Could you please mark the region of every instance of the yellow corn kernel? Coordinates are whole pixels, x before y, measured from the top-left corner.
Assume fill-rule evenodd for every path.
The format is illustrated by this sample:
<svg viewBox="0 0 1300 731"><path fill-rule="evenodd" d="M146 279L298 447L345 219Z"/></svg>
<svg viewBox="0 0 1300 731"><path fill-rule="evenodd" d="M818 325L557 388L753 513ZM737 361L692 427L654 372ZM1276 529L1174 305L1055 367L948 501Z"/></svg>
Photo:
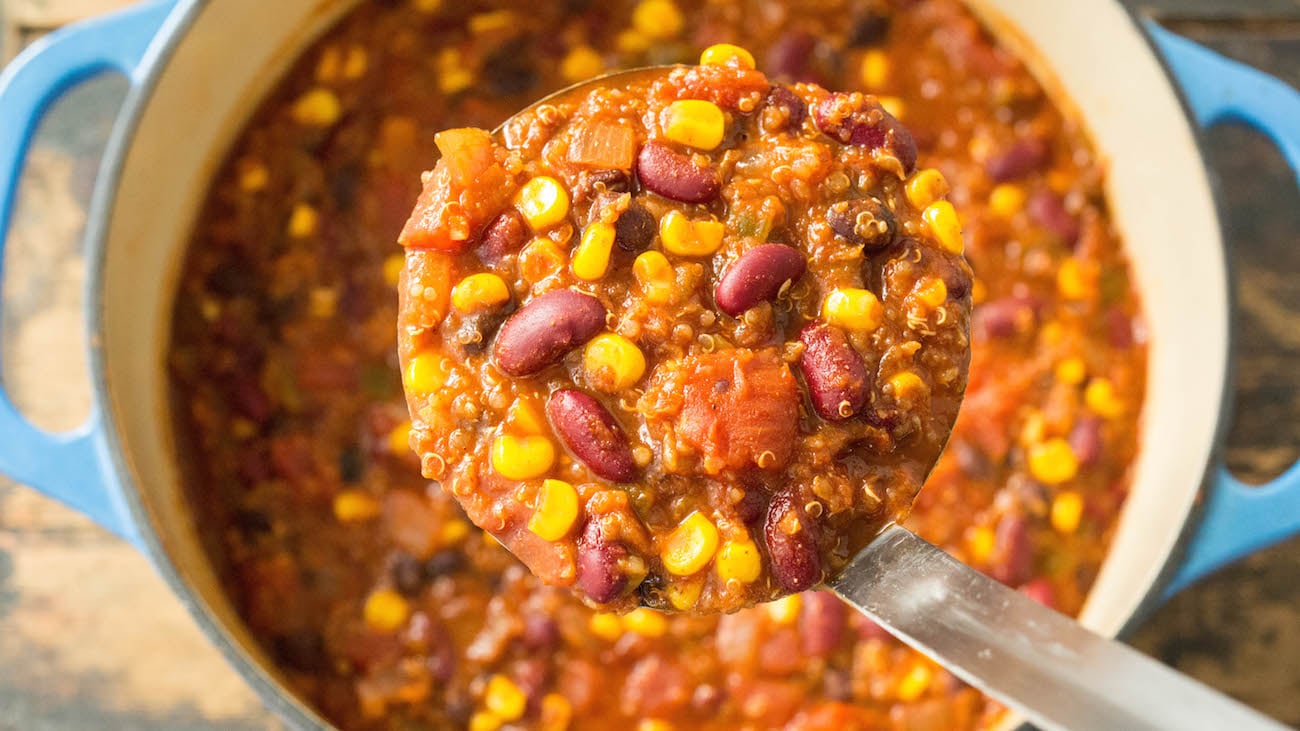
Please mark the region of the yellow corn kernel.
<svg viewBox="0 0 1300 731"><path fill-rule="evenodd" d="M1057 485L1067 482L1076 476L1078 469L1078 461L1069 443L1062 438L1054 438L1031 446L1028 451L1028 464L1031 475L1040 482L1049 485Z"/></svg>
<svg viewBox="0 0 1300 731"><path fill-rule="evenodd" d="M873 292L865 289L847 288L838 288L829 293L823 302L822 317L827 323L849 330L870 331L875 330L882 323L885 309Z"/></svg>
<svg viewBox="0 0 1300 731"><path fill-rule="evenodd" d="M363 607L363 615L366 625L377 632L392 632L404 625L410 613L410 606L406 599L395 591L388 589L382 589L370 594Z"/></svg>
<svg viewBox="0 0 1300 731"><path fill-rule="evenodd" d="M353 523L371 520L380 514L380 505L374 497L364 491L353 489L343 491L336 495L333 501L333 510L336 520L341 523Z"/></svg>
<svg viewBox="0 0 1300 731"><path fill-rule="evenodd" d="M1055 376L1058 381L1070 385L1077 385L1083 382L1086 375L1086 366L1082 359L1078 357L1068 357L1059 362L1055 368Z"/></svg>
<svg viewBox="0 0 1300 731"><path fill-rule="evenodd" d="M721 247L725 224L714 220L704 221L693 221L680 211L671 210L660 221L660 235L665 250L676 255L691 257L702 257L712 255Z"/></svg>
<svg viewBox="0 0 1300 731"><path fill-rule="evenodd" d="M359 78L364 75L368 67L368 57L367 52L363 46L356 45L349 47L343 66L342 73L344 78L350 80L354 80Z"/></svg>
<svg viewBox="0 0 1300 731"><path fill-rule="evenodd" d="M412 424L410 420L405 420L389 432L388 439L388 448L391 453L399 455L404 455L411 451L410 442L410 437L412 429Z"/></svg>
<svg viewBox="0 0 1300 731"><path fill-rule="evenodd" d="M545 540L558 541L569 532L577 518L579 509L579 499L576 489L569 483L561 480L547 479L543 483L538 493L535 510L528 523L528 530Z"/></svg>
<svg viewBox="0 0 1300 731"><path fill-rule="evenodd" d="M710 46L701 53L700 64L705 65L729 65L752 69L756 68L756 63L752 54L746 49L736 45L725 43L718 43Z"/></svg>
<svg viewBox="0 0 1300 731"><path fill-rule="evenodd" d="M885 111L897 119L902 119L906 111L906 103L901 97L893 96L878 96L877 100Z"/></svg>
<svg viewBox="0 0 1300 731"><path fill-rule="evenodd" d="M675 731L675 726L670 722L663 719L644 719L639 722L637 727L637 731Z"/></svg>
<svg viewBox="0 0 1300 731"><path fill-rule="evenodd" d="M546 434L547 424L544 416L536 404L531 399L521 398L513 402L507 412L506 427L513 432L524 436Z"/></svg>
<svg viewBox="0 0 1300 731"><path fill-rule="evenodd" d="M680 611L686 611L694 607L702 593L703 581L677 581L670 583L666 590L666 594L673 607Z"/></svg>
<svg viewBox="0 0 1300 731"><path fill-rule="evenodd" d="M922 216L925 227L933 238L949 253L959 255L964 252L964 243L961 224L956 211L949 201L936 201L924 209Z"/></svg>
<svg viewBox="0 0 1300 731"><path fill-rule="evenodd" d="M711 102L700 100L680 100L671 103L663 113L662 121L664 135L667 139L705 151L715 149L723 140L726 128L726 117L721 108Z"/></svg>
<svg viewBox="0 0 1300 731"><path fill-rule="evenodd" d="M562 270L567 259L565 252L554 242L548 238L540 237L534 239L524 247L518 256L518 268L521 276L529 283L536 283Z"/></svg>
<svg viewBox="0 0 1300 731"><path fill-rule="evenodd" d="M896 691L898 699L903 702L912 702L918 700L929 688L933 679L933 672L929 666L921 662L917 662L899 681Z"/></svg>
<svg viewBox="0 0 1300 731"><path fill-rule="evenodd" d="M451 293L452 304L458 310L464 313L471 313L491 309L510 301L511 295L508 285L501 277L493 273L481 272L466 277L456 284Z"/></svg>
<svg viewBox="0 0 1300 731"><path fill-rule="evenodd" d="M923 210L935 202L943 198L948 194L950 187L946 179L938 169L928 168L916 172L907 179L904 190L907 200L912 207L918 210Z"/></svg>
<svg viewBox="0 0 1300 731"><path fill-rule="evenodd" d="M1042 325L1039 330L1039 337L1045 344L1052 345L1059 344L1063 339L1065 334L1063 325L1059 321L1053 320Z"/></svg>
<svg viewBox="0 0 1300 731"><path fill-rule="evenodd" d="M468 726L468 731L497 731L504 723L503 719L488 711L477 711L471 717Z"/></svg>
<svg viewBox="0 0 1300 731"><path fill-rule="evenodd" d="M291 115L296 122L305 126L328 127L337 122L342 113L342 106L337 96L330 89L316 88L305 93L296 100L290 111Z"/></svg>
<svg viewBox="0 0 1300 731"><path fill-rule="evenodd" d="M339 74L342 61L340 49L336 46L329 46L322 51L316 67L316 79L323 83L330 83L336 81Z"/></svg>
<svg viewBox="0 0 1300 731"><path fill-rule="evenodd" d="M1046 419L1042 411L1037 409L1031 409L1026 416L1020 430L1019 440L1022 445L1028 446L1040 443L1045 438L1046 430Z"/></svg>
<svg viewBox="0 0 1300 731"><path fill-rule="evenodd" d="M866 90L874 92L878 90L887 83L890 70L889 58L886 52L878 49L871 49L864 54L860 66L860 79Z"/></svg>
<svg viewBox="0 0 1300 731"><path fill-rule="evenodd" d="M632 387L642 377L646 368L645 356L635 343L620 335L613 333L603 333L590 340L585 348L583 362L585 372L592 385L606 392L614 392Z"/></svg>
<svg viewBox="0 0 1300 731"><path fill-rule="evenodd" d="M675 286L675 273L668 259L659 251L648 251L639 255L634 262L633 269L634 274L646 300L653 304L665 304L671 302Z"/></svg>
<svg viewBox="0 0 1300 731"><path fill-rule="evenodd" d="M419 12L427 14L433 14L442 8L443 0L412 0L413 7Z"/></svg>
<svg viewBox="0 0 1300 731"><path fill-rule="evenodd" d="M579 45L570 50L561 62L560 68L561 74L565 80L571 83L577 83L594 77L602 73L605 67L603 57L588 45Z"/></svg>
<svg viewBox="0 0 1300 731"><path fill-rule="evenodd" d="M452 519L444 523L439 532L439 544L444 547L449 547L457 545L464 541L471 534L471 526L467 521L459 519Z"/></svg>
<svg viewBox="0 0 1300 731"><path fill-rule="evenodd" d="M972 562L978 564L984 564L992 554L996 544L996 535L994 530L988 526L981 525L972 528L968 536L968 548Z"/></svg>
<svg viewBox="0 0 1300 731"><path fill-rule="evenodd" d="M498 10L479 13L471 16L468 21L467 26L472 34L483 34L498 30L506 29L517 25L519 20L511 10Z"/></svg>
<svg viewBox="0 0 1300 731"><path fill-rule="evenodd" d="M947 300L948 292L945 282L938 278L927 278L918 283L913 293L918 300L932 309L942 306Z"/></svg>
<svg viewBox="0 0 1300 731"><path fill-rule="evenodd" d="M559 181L549 176L538 176L528 181L521 189L516 198L516 205L533 230L538 231L544 230L563 221L569 213L570 201L568 193Z"/></svg>
<svg viewBox="0 0 1300 731"><path fill-rule="evenodd" d="M261 191L267 187L270 178L268 168L257 160L246 159L239 162L239 186L242 191L249 193Z"/></svg>
<svg viewBox="0 0 1300 731"><path fill-rule="evenodd" d="M549 693L542 698L539 714L539 731L565 731L571 722L573 713L572 704L562 695L558 693Z"/></svg>
<svg viewBox="0 0 1300 731"><path fill-rule="evenodd" d="M314 317L324 319L332 318L336 314L339 295L339 290L328 287L315 287L308 294L308 311Z"/></svg>
<svg viewBox="0 0 1300 731"><path fill-rule="evenodd" d="M1096 291L1098 282L1098 268L1090 262L1085 262L1072 256L1064 259L1057 272L1057 289L1064 298L1074 300L1085 300Z"/></svg>
<svg viewBox="0 0 1300 731"><path fill-rule="evenodd" d="M318 228L319 218L317 211L311 206L303 203L298 203L293 208L287 226L287 232L291 237L300 239L309 237L315 234Z"/></svg>
<svg viewBox="0 0 1300 731"><path fill-rule="evenodd" d="M751 583L757 580L762 572L762 560L757 548L753 542L749 540L729 541L723 544L718 553L715 564L718 575L724 581L736 580L745 583Z"/></svg>
<svg viewBox="0 0 1300 731"><path fill-rule="evenodd" d="M988 298L988 291L987 284L981 279L977 277L973 281L971 287L972 305L978 305L983 304Z"/></svg>
<svg viewBox="0 0 1300 731"><path fill-rule="evenodd" d="M619 51L628 54L634 54L641 53L647 50L651 44L651 39L634 29L628 29L621 32L616 36L615 45Z"/></svg>
<svg viewBox="0 0 1300 731"><path fill-rule="evenodd" d="M632 11L632 25L640 33L652 40L665 40L673 38L680 34L684 25L684 19L681 12L671 0L642 0Z"/></svg>
<svg viewBox="0 0 1300 731"><path fill-rule="evenodd" d="M661 637L667 632L668 626L667 620L663 614L653 609L642 607L633 610L622 617L621 621L624 630L644 637L655 638Z"/></svg>
<svg viewBox="0 0 1300 731"><path fill-rule="evenodd" d="M475 74L468 69L456 66L444 69L440 72L438 82L440 91L446 95L452 95L465 90L473 86L475 82Z"/></svg>
<svg viewBox="0 0 1300 731"><path fill-rule="evenodd" d="M572 258L572 270L578 278L587 281L595 281L604 277L608 269L616 234L615 227L607 222L592 222L584 231L579 244L575 249Z"/></svg>
<svg viewBox="0 0 1300 731"><path fill-rule="evenodd" d="M506 721L513 721L523 716L527 702L527 698L523 691L509 678L502 674L495 674L489 679L484 697L484 706L489 712Z"/></svg>
<svg viewBox="0 0 1300 731"><path fill-rule="evenodd" d="M1050 514L1050 521L1053 527L1060 533L1069 535L1076 532L1080 523L1084 506L1083 498L1079 493L1072 491L1063 491L1053 499Z"/></svg>
<svg viewBox="0 0 1300 731"><path fill-rule="evenodd" d="M622 625L617 613L594 613L589 620L589 630L599 638L609 641L615 641L622 636Z"/></svg>
<svg viewBox="0 0 1300 731"><path fill-rule="evenodd" d="M696 510L682 520L677 527L664 538L661 556L664 566L672 573L681 576L688 576L701 570L712 558L718 547L719 535L716 527L709 519Z"/></svg>
<svg viewBox="0 0 1300 731"><path fill-rule="evenodd" d="M1012 183L1003 183L998 185L990 192L989 201L989 207L993 214L1003 219L1009 219L1024 209L1026 201L1026 191L1022 186Z"/></svg>
<svg viewBox="0 0 1300 731"><path fill-rule="evenodd" d="M897 402L904 403L909 403L923 397L928 391L928 387L919 375L912 371L904 370L889 376L888 383Z"/></svg>
<svg viewBox="0 0 1300 731"><path fill-rule="evenodd" d="M1125 410L1123 401L1119 398L1112 381L1106 378L1095 378L1090 380L1084 391L1084 400L1088 408L1098 415L1108 419L1113 419L1122 415Z"/></svg>
<svg viewBox="0 0 1300 731"><path fill-rule="evenodd" d="M383 264L383 276L385 280L390 286L394 287L398 286L405 262L403 254L393 254L386 258Z"/></svg>
<svg viewBox="0 0 1300 731"><path fill-rule="evenodd" d="M781 625L790 625L796 622L799 616L801 608L801 598L799 594L791 594L761 606L772 621Z"/></svg>
<svg viewBox="0 0 1300 731"><path fill-rule="evenodd" d="M515 480L526 480L542 476L551 469L555 459L555 449L551 441L544 436L523 436L503 435L497 437L493 442L491 450L491 460L493 468L504 477Z"/></svg>
<svg viewBox="0 0 1300 731"><path fill-rule="evenodd" d="M408 362L403 374L406 388L417 393L434 393L443 387L447 381L440 357L431 353L426 353L415 356Z"/></svg>

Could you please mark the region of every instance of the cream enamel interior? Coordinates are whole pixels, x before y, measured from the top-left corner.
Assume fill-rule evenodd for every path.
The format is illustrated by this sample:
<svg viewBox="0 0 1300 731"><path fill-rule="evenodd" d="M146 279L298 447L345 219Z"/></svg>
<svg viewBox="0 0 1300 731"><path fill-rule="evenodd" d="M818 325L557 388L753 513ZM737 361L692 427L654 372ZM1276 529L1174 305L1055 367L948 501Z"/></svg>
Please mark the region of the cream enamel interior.
<svg viewBox="0 0 1300 731"><path fill-rule="evenodd" d="M1115 0L1058 3L1035 0L979 0L977 10L989 18L1004 18L1036 47L1031 51L1082 113L1100 151L1111 164L1110 196L1144 299L1152 341L1142 451L1135 468L1133 488L1112 549L1083 615L1083 622L1102 633L1115 634L1138 608L1174 549L1194 502L1214 440L1227 363L1228 315L1226 272L1214 203L1190 125L1164 73L1138 31ZM186 585L197 612L210 612L235 644L261 661L202 552L182 493L169 412L166 360L172 302L185 245L211 175L255 104L309 40L351 4L351 0L222 0L204 4L174 49L142 110L109 213L103 265L100 358L107 395L102 407L121 443L127 490L134 489L167 559Z"/></svg>

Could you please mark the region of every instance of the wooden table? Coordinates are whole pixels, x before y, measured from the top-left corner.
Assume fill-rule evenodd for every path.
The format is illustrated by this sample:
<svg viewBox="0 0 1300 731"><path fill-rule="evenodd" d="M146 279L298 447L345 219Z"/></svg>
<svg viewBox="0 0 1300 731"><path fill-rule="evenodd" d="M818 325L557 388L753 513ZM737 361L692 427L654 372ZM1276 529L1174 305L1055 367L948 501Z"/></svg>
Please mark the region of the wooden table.
<svg viewBox="0 0 1300 731"><path fill-rule="evenodd" d="M139 729L143 731L202 731L280 728L195 626L144 559L82 518L26 489L0 481L0 730ZM44 125L28 171L7 253L3 357L8 387L38 423L55 429L74 425L90 403L81 349L79 242L94 163L124 87L117 79L100 79L73 93ZM1259 134L1234 127L1211 132L1208 153L1222 184L1229 238L1239 283L1237 410L1226 453L1229 464L1245 479L1262 480L1276 474L1298 457L1300 441L1300 280L1290 275L1300 270L1300 207L1293 175ZM1140 648L1290 724L1300 725L1300 540L1293 540L1230 568L1178 597L1148 620L1133 639ZM1176 28L1226 53L1300 84L1300 0L1145 0L1138 4L1178 18ZM0 14L63 20L86 8L123 3L111 0L0 0Z"/></svg>

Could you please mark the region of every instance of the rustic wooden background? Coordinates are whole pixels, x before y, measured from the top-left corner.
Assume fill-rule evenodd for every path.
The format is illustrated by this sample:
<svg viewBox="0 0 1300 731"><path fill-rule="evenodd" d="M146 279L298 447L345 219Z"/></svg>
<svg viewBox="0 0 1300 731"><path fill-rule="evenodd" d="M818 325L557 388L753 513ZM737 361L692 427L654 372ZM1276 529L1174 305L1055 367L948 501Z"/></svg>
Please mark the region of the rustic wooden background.
<svg viewBox="0 0 1300 731"><path fill-rule="evenodd" d="M280 728L206 640L143 558L86 520L21 486L0 480L0 730L139 729L143 731L206 731ZM25 177L5 262L3 340L0 347L8 390L37 423L53 429L75 425L90 403L82 353L80 236L95 163L124 89L123 81L109 77L91 81L64 98L43 125ZM1208 135L1208 154L1221 185L1238 285L1237 410L1226 452L1228 463L1245 479L1261 481L1279 473L1300 454L1300 284L1300 202L1294 176L1260 134L1242 128L1222 128ZM1132 639L1138 647L1292 725L1300 725L1300 538L1233 566L1180 596L1149 619ZM1157 12L1179 31L1300 86L1300 0L1139 0L1135 5ZM43 31L83 14L126 4L130 0L0 0L0 60Z"/></svg>

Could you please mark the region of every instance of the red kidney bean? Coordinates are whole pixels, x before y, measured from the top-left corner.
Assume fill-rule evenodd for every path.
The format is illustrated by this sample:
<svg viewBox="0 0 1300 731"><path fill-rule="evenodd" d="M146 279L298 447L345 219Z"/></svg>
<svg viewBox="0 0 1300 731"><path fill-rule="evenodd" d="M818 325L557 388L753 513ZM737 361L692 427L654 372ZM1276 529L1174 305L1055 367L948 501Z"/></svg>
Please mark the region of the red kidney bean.
<svg viewBox="0 0 1300 731"><path fill-rule="evenodd" d="M553 647L560 641L561 636L557 621L552 617L537 611L525 613L523 620L523 626L521 637L523 644L530 649L541 650Z"/></svg>
<svg viewBox="0 0 1300 731"><path fill-rule="evenodd" d="M910 132L895 118L883 109L875 99L860 93L833 93L816 104L813 109L813 117L819 129L828 136L844 144L858 145L871 150L882 150L899 160L904 176L915 168L918 154L916 143Z"/></svg>
<svg viewBox="0 0 1300 731"><path fill-rule="evenodd" d="M1134 340L1132 318L1120 308L1113 308L1106 314L1106 320L1108 339L1111 346L1117 349L1126 349L1132 347Z"/></svg>
<svg viewBox="0 0 1300 731"><path fill-rule="evenodd" d="M1078 219L1066 209L1063 198L1050 189L1041 189L1032 195L1026 203L1026 209L1031 219L1047 230L1059 236L1068 245L1073 247L1079 237L1081 228Z"/></svg>
<svg viewBox="0 0 1300 731"><path fill-rule="evenodd" d="M897 224L893 213L879 200L870 197L837 202L828 208L828 222L835 233L854 245L862 246L865 250L872 251L883 249L893 243L897 230Z"/></svg>
<svg viewBox="0 0 1300 731"><path fill-rule="evenodd" d="M785 286L798 280L806 270L806 259L802 253L791 247L781 244L764 244L748 250L725 271L715 291L715 299L720 310L733 317L738 317L746 311L763 302L775 300Z"/></svg>
<svg viewBox="0 0 1300 731"><path fill-rule="evenodd" d="M549 291L531 300L505 322L497 336L494 351L497 366L508 375L518 377L530 375L559 360L572 349L584 343L605 327L606 308L593 296L567 289Z"/></svg>
<svg viewBox="0 0 1300 731"><path fill-rule="evenodd" d="M774 85L770 90L765 101L765 107L779 108L783 112L784 116L782 123L775 126L774 132L785 130L799 130L807 116L807 105L797 94L787 87L780 85Z"/></svg>
<svg viewBox="0 0 1300 731"><path fill-rule="evenodd" d="M892 636L889 631L874 621L864 616L859 615L857 618L857 636L860 641L879 640L890 640Z"/></svg>
<svg viewBox="0 0 1300 731"><path fill-rule="evenodd" d="M1009 182L1022 178L1044 166L1051 152L1048 144L1045 140L1035 137L1028 137L1016 141L1004 150L989 157L985 162L985 172L996 182Z"/></svg>
<svg viewBox="0 0 1300 731"><path fill-rule="evenodd" d="M1055 591L1049 580L1040 577L1031 580L1020 587L1019 591L1035 601L1049 608L1055 608Z"/></svg>
<svg viewBox="0 0 1300 731"><path fill-rule="evenodd" d="M986 339L1002 339L1011 338L1026 333L1034 326L1036 319L1034 308L1030 302L1020 297L1010 296L984 303L975 309L973 315L974 331Z"/></svg>
<svg viewBox="0 0 1300 731"><path fill-rule="evenodd" d="M612 415L593 397L581 391L567 389L554 392L548 401L546 410L551 423L560 439L573 454L598 476L614 482L631 482L638 473L626 436Z"/></svg>
<svg viewBox="0 0 1300 731"><path fill-rule="evenodd" d="M595 603L607 603L621 595L626 588L628 577L620 568L619 564L629 556L628 549L622 544L611 541L605 535L598 521L593 520L586 525L577 545L577 585Z"/></svg>
<svg viewBox="0 0 1300 731"><path fill-rule="evenodd" d="M1080 465L1087 466L1095 463L1100 456L1102 448L1101 431L1102 422L1099 418L1091 416L1084 416L1076 423L1069 436L1068 441Z"/></svg>
<svg viewBox="0 0 1300 731"><path fill-rule="evenodd" d="M697 165L689 155L678 152L664 143L652 140L643 145L637 157L637 174L642 184L651 191L666 198L687 203L704 203L714 200L718 195L721 187L716 170L710 165Z"/></svg>
<svg viewBox="0 0 1300 731"><path fill-rule="evenodd" d="M848 613L846 605L830 592L821 591L807 593L802 601L799 625L802 649L805 654L817 657L826 657L833 653L841 641L847 621Z"/></svg>
<svg viewBox="0 0 1300 731"><path fill-rule="evenodd" d="M992 576L1000 582L1013 586L1019 585L1031 577L1033 568L1033 557L1027 522L1023 516L1015 514L1006 514L998 521L995 532L994 564L991 571Z"/></svg>
<svg viewBox="0 0 1300 731"><path fill-rule="evenodd" d="M771 44L762 67L774 78L784 78L794 82L802 81L815 82L819 81L818 76L811 68L817 39L813 34L801 31L791 31L783 34Z"/></svg>
<svg viewBox="0 0 1300 731"><path fill-rule="evenodd" d="M842 421L857 415L866 407L871 389L871 385L864 361L841 330L825 323L811 322L801 330L799 338L804 347L799 363L815 412L827 421Z"/></svg>
<svg viewBox="0 0 1300 731"><path fill-rule="evenodd" d="M615 224L615 244L620 250L631 253L639 253L647 249L653 241L657 226L654 216L640 204L634 202L620 215Z"/></svg>
<svg viewBox="0 0 1300 731"><path fill-rule="evenodd" d="M486 264L495 264L506 256L517 252L528 239L529 231L526 223L520 214L511 207L493 219L484 230L481 244L477 250L478 257Z"/></svg>
<svg viewBox="0 0 1300 731"><path fill-rule="evenodd" d="M770 503L764 531L773 575L779 585L789 592L800 592L810 588L822 580L821 556L818 551L819 526L789 491L776 494Z"/></svg>
<svg viewBox="0 0 1300 731"><path fill-rule="evenodd" d="M963 439L958 439L950 443L958 465L965 474L974 479L986 479L992 475L992 465L988 456L979 446Z"/></svg>

